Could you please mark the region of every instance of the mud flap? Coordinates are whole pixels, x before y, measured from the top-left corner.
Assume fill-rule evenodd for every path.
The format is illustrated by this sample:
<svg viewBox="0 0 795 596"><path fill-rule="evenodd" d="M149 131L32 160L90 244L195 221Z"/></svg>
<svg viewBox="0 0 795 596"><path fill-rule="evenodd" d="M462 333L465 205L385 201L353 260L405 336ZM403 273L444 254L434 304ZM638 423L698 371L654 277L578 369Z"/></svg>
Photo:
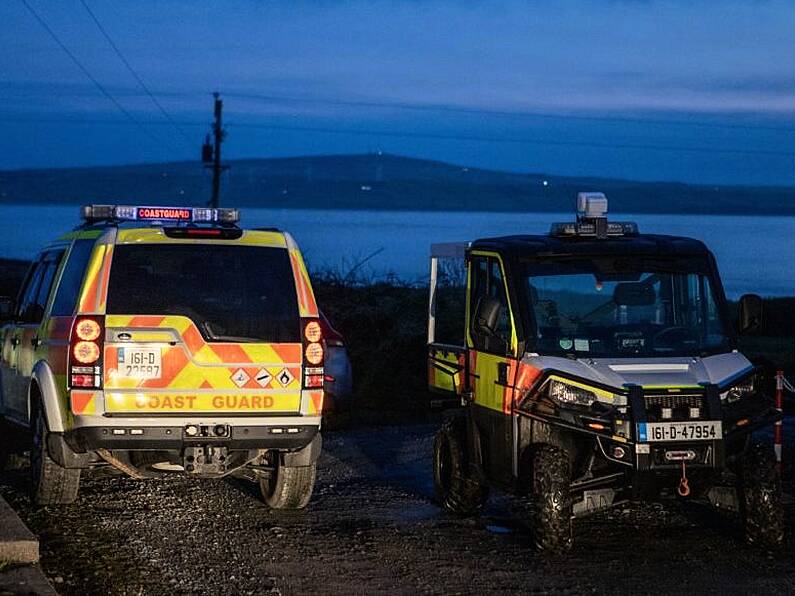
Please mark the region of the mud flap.
<svg viewBox="0 0 795 596"><path fill-rule="evenodd" d="M293 452L287 452L282 454L282 464L286 467L306 467L310 466L318 460L322 449L322 434L318 432L314 437L310 443L300 450Z"/></svg>
<svg viewBox="0 0 795 596"><path fill-rule="evenodd" d="M63 434L50 432L47 436L47 451L50 457L60 466L66 469L83 469L88 468L93 461L92 453L75 453L68 444Z"/></svg>

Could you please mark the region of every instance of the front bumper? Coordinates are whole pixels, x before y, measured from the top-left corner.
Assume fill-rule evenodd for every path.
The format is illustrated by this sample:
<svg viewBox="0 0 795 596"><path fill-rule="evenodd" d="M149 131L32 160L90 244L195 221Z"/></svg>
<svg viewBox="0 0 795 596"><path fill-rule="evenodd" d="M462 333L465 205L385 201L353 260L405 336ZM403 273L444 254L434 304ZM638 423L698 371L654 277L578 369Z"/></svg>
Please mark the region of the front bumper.
<svg viewBox="0 0 795 596"><path fill-rule="evenodd" d="M783 415L774 408L772 399L760 394L731 404L721 404L718 387L705 385L703 396L704 416L697 419L687 420L695 424L721 421L722 434L713 440L652 441L639 439L643 434L638 430L641 424L660 421L655 412L647 409L647 399L650 395L637 386L630 387L627 410L620 412L615 409L587 410L559 409L556 416L539 416L538 418L565 432L570 432L584 439L588 437L595 442L602 457L625 472L676 472L680 474L683 462L689 468L722 469L731 464L734 458L743 451L751 434L780 420ZM689 456L685 459L677 457L677 452L686 452ZM619 426L624 431L617 435Z"/></svg>

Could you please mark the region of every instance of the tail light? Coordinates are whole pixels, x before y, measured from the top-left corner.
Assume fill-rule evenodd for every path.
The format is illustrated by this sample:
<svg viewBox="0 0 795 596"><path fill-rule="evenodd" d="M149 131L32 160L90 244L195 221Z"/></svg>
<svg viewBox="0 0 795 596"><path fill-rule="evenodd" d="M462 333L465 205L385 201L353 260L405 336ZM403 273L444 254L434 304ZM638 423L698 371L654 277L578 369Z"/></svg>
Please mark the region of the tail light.
<svg viewBox="0 0 795 596"><path fill-rule="evenodd" d="M96 316L78 316L73 325L69 345L68 384L70 388L74 387L100 389L102 385L102 376L104 333L104 318Z"/></svg>
<svg viewBox="0 0 795 596"><path fill-rule="evenodd" d="M324 371L323 367L325 354L323 344L323 334L319 319L307 319L303 321L303 349L304 371L304 387L308 389L322 388L324 383Z"/></svg>

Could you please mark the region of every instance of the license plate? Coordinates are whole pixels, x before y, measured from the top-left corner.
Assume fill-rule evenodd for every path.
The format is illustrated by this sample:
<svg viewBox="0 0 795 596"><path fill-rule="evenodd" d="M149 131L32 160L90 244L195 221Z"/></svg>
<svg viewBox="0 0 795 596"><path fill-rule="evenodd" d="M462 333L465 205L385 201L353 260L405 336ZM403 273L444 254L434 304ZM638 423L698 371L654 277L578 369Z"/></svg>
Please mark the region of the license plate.
<svg viewBox="0 0 795 596"><path fill-rule="evenodd" d="M709 422L678 422L656 423L638 423L638 440L642 442L694 441L722 439L722 425L720 421L713 421Z"/></svg>
<svg viewBox="0 0 795 596"><path fill-rule="evenodd" d="M161 348L135 348L126 347L118 349L118 354L117 367L119 376L124 377L142 379L154 379L161 378L162 374L161 352Z"/></svg>

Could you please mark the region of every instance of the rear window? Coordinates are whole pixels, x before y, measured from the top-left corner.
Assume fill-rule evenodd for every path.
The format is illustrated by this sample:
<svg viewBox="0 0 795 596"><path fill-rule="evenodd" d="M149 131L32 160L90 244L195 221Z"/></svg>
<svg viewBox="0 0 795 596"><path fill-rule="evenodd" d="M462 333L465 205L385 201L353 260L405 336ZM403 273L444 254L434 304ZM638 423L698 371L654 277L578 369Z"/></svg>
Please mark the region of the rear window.
<svg viewBox="0 0 795 596"><path fill-rule="evenodd" d="M110 275L107 306L107 314L148 315L182 315L191 318L207 341L295 343L300 341L300 323L294 281L288 253L285 249L253 246L194 244L151 244L147 245L118 245L115 250Z"/></svg>

